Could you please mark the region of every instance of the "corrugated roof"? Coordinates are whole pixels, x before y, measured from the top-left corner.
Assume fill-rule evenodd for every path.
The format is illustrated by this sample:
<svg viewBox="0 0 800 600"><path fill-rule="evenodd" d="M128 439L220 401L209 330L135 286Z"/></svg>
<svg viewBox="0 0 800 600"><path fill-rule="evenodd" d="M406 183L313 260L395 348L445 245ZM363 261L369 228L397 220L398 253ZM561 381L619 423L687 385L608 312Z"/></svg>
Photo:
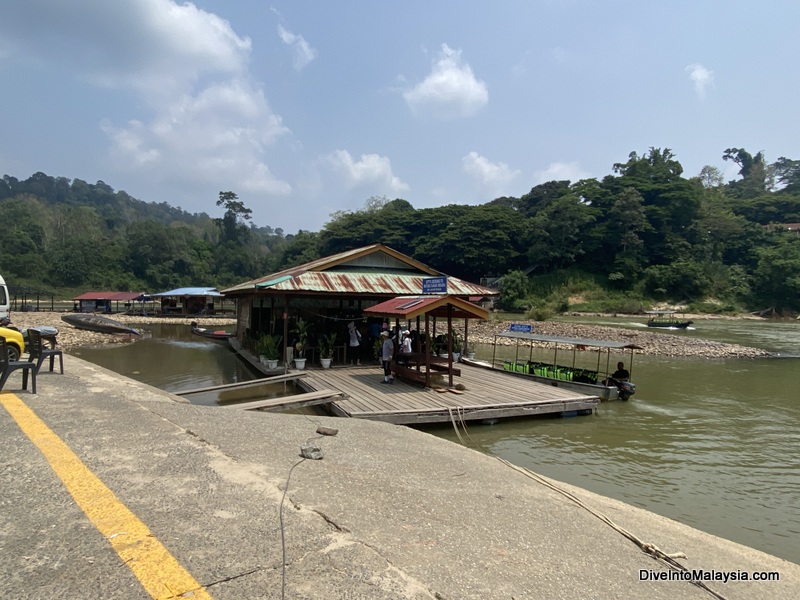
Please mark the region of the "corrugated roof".
<svg viewBox="0 0 800 600"><path fill-rule="evenodd" d="M153 294L151 295L156 297L173 296L213 296L215 297L224 295L215 288L193 287L186 287L182 288L178 288L170 291Z"/></svg>
<svg viewBox="0 0 800 600"><path fill-rule="evenodd" d="M375 244L314 261L233 286L222 291L225 295L234 295L259 290L282 292L289 292L412 295L422 292L422 279L443 274L439 271L381 244ZM497 296L497 291L453 277L447 277L447 290L449 295L472 296Z"/></svg>
<svg viewBox="0 0 800 600"><path fill-rule="evenodd" d="M618 349L642 349L642 347L631 343L603 340L599 340L583 338L559 337L542 335L530 333L509 331L496 334L496 337L514 338L515 339L553 343L557 343L569 345Z"/></svg>
<svg viewBox="0 0 800 600"><path fill-rule="evenodd" d="M488 311L463 299L447 295L416 295L396 297L365 309L363 313L392 318L411 319L430 313L438 317L446 317L448 313L448 306L452 307L451 318L471 318L488 319Z"/></svg>
<svg viewBox="0 0 800 600"><path fill-rule="evenodd" d="M143 292L118 292L96 291L90 291L73 298L74 301L89 300L100 300L123 301L127 301L134 300L144 295Z"/></svg>

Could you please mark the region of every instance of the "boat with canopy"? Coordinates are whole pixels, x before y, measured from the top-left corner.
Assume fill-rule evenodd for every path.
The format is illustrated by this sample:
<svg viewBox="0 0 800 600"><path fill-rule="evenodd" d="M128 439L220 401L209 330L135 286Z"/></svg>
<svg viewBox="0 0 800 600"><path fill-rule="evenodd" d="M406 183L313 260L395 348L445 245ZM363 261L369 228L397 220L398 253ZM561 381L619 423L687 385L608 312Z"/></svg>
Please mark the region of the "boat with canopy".
<svg viewBox="0 0 800 600"><path fill-rule="evenodd" d="M597 396L603 401L614 400L627 400L636 392L636 386L630 381L633 365L634 351L644 349L634 343L580 338L548 336L532 333L513 331L505 331L495 335L492 362L486 363L461 358L463 362L486 367L532 378L538 382ZM514 360L502 360L497 358L498 338L511 339L517 341ZM627 356L628 381L612 379L620 355ZM534 346L553 350L552 360L534 360ZM613 353L617 353L617 359L612 359ZM524 356L526 349L528 356Z"/></svg>
<svg viewBox="0 0 800 600"><path fill-rule="evenodd" d="M650 327L676 329L685 329L691 325L694 321L686 319L682 320L677 317L677 311L671 310L653 310L644 312L649 316L646 325Z"/></svg>

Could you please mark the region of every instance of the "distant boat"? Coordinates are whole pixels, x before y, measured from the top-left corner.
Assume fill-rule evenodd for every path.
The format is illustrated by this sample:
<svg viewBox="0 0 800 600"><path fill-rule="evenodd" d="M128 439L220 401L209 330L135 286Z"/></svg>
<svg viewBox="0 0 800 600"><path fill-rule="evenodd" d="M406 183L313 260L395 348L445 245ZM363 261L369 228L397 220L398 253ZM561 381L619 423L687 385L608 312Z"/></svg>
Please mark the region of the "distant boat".
<svg viewBox="0 0 800 600"><path fill-rule="evenodd" d="M676 317L677 311L665 310L655 310L653 311L645 311L649 316L648 320L646 324L648 327L685 329L694 322L691 320L681 320Z"/></svg>
<svg viewBox="0 0 800 600"><path fill-rule="evenodd" d="M124 334L143 335L138 330L131 328L120 322L109 318L91 314L68 314L60 316L63 321L79 329L110 334Z"/></svg>
<svg viewBox="0 0 800 600"><path fill-rule="evenodd" d="M191 329L193 334L211 339L224 340L234 336L234 333L229 332L222 330L212 330L205 328L198 327L198 323L193 321L191 324Z"/></svg>

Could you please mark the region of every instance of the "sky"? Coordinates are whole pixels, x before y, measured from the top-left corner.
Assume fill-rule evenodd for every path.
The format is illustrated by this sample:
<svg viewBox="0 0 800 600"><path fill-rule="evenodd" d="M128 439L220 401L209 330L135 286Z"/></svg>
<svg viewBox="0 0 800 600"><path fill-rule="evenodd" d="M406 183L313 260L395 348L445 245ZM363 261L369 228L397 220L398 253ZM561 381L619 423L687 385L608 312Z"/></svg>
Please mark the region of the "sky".
<svg viewBox="0 0 800 600"><path fill-rule="evenodd" d="M25 179L37 172L111 186L139 199L220 217L219 191L233 191L252 212L253 223L290 232L321 230L334 212L361 210L370 197L403 198L419 209L454 204L482 204L501 196L519 197L546 181L605 177L632 152L645 155L651 147L671 149L689 178L708 165L719 168L728 180L737 178L738 167L721 159L726 147L764 153L767 161L800 158L800 73L796 67L800 49L800 3L770 0L764 2L675 0L671 2L552 0L336 1L199 0L191 4L169 0L0 0L0 174Z"/></svg>

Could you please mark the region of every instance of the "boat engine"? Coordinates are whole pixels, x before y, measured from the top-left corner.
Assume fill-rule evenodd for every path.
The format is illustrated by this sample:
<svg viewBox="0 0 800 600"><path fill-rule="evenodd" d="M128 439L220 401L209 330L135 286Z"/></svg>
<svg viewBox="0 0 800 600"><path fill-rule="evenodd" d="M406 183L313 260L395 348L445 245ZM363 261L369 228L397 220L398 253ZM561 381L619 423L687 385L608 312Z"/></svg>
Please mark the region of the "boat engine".
<svg viewBox="0 0 800 600"><path fill-rule="evenodd" d="M636 385L629 381L621 381L617 383L619 391L620 400L627 401L636 391Z"/></svg>

